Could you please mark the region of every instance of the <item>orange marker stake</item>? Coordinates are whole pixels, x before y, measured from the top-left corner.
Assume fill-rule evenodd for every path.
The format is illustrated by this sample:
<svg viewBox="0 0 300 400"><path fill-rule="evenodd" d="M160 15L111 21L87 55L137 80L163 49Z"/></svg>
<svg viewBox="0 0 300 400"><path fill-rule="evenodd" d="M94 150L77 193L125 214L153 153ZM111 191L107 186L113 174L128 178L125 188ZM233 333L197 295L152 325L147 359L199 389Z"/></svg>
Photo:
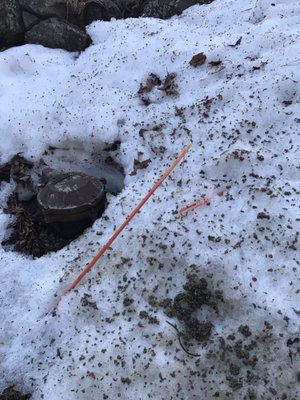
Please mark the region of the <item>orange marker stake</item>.
<svg viewBox="0 0 300 400"><path fill-rule="evenodd" d="M81 273L74 281L64 293L62 297L66 295L74 289L80 282L84 277L93 267L114 241L127 225L139 211L142 207L147 201L174 169L178 164L184 157L191 148L192 144L188 145L174 162L161 177L158 181L136 207L119 228L115 232L103 247L93 259ZM54 315L56 314L56 310L60 302L61 298L60 298L53 308L50 314Z"/></svg>

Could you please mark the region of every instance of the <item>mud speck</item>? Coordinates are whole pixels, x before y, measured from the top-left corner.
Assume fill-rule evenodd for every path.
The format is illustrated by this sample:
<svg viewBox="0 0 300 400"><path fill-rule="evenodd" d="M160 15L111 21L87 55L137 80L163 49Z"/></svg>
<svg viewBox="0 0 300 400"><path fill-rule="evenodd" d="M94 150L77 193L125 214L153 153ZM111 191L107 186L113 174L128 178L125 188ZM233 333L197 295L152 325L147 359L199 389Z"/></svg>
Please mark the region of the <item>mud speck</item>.
<svg viewBox="0 0 300 400"><path fill-rule="evenodd" d="M244 337L248 337L252 335L252 333L249 328L249 326L245 325L240 325L239 329L238 330Z"/></svg>

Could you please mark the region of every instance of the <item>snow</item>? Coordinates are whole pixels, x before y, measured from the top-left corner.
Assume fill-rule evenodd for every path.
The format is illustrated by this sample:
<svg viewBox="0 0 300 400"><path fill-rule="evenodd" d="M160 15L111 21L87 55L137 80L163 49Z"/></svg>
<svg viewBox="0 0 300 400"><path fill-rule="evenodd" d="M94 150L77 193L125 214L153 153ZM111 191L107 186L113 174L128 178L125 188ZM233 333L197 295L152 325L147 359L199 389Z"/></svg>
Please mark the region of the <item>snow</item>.
<svg viewBox="0 0 300 400"><path fill-rule="evenodd" d="M0 164L19 152L29 159L38 160L49 146L58 147L64 156L51 160L81 171L95 169L105 146L119 139L121 148L110 155L125 168L125 188L116 196L110 196L105 215L66 248L36 259L0 248L0 320L0 392L10 384L32 395L32 399L200 399L296 399L300 397L299 382L300 295L299 218L300 166L299 160L300 96L300 6L297 0L267 1L217 0L209 5L192 7L179 16L166 21L142 18L93 23L88 28L94 44L81 54L28 45L0 53ZM223 301L215 295L216 308L205 305L197 313L198 318L213 323L211 336L202 343L192 340L185 346L200 357L191 357L181 348L176 331L167 321L184 331L184 325L164 312L161 302L180 293L190 274L206 279L212 293L223 292ZM43 316L106 242L177 156L190 143L194 143L182 166L177 167L78 287L62 299L56 316ZM164 79L168 72L176 74L177 96L169 96L155 87L149 95L150 104L146 106L137 94L141 83L145 83L151 72ZM211 202L180 217L179 210L204 197ZM196 68L189 65L190 58L202 51L207 55L206 63ZM152 160L148 167L132 175L134 159L145 160ZM0 240L4 239L10 218L1 211ZM1 183L1 208L5 205L12 184ZM251 334L248 338L241 326L248 326ZM223 62L215 67L208 63L218 60Z"/></svg>

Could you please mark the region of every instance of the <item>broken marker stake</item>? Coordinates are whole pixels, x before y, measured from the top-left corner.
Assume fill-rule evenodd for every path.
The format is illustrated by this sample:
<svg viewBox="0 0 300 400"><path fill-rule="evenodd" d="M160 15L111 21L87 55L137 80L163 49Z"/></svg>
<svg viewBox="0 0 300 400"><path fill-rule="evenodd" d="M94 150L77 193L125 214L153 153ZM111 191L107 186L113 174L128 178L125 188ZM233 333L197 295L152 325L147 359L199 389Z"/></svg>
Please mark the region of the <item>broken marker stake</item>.
<svg viewBox="0 0 300 400"><path fill-rule="evenodd" d="M188 145L174 162L161 177L148 193L141 201L123 223L115 232L108 241L93 259L75 280L64 293L62 297L66 295L74 289L80 282L84 277L93 267L114 241L122 231L125 227L133 218L147 201L151 196L174 169L184 157L191 148L192 144ZM53 308L49 314L55 315L58 306L60 302L61 298L60 298Z"/></svg>
<svg viewBox="0 0 300 400"><path fill-rule="evenodd" d="M180 209L179 212L180 216L182 217L190 211L194 210L198 208L209 204L210 202L210 200L206 198L204 200L200 201L198 201L186 207Z"/></svg>
<svg viewBox="0 0 300 400"><path fill-rule="evenodd" d="M185 207L180 209L179 212L180 216L183 217L189 212L194 210L200 207L207 205L209 205L211 200L210 198L204 198L203 200L199 200ZM218 191L216 194L219 196L223 196L224 195L224 191Z"/></svg>

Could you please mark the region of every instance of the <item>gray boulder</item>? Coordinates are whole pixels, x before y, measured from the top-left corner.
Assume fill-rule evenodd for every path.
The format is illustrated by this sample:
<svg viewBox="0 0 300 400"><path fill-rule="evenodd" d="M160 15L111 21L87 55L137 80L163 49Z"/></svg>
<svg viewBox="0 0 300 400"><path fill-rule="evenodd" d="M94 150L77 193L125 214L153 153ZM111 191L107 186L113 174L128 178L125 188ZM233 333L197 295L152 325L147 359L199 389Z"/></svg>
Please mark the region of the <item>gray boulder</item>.
<svg viewBox="0 0 300 400"><path fill-rule="evenodd" d="M109 21L112 18L120 19L124 18L133 17L138 17L141 15L143 8L144 0L85 0L81 2L77 8L77 12L80 17L81 25L85 26L92 22L92 21L99 20Z"/></svg>
<svg viewBox="0 0 300 400"><path fill-rule="evenodd" d="M110 0L86 0L78 11L80 16L81 24L85 26L96 20L103 20L108 21L112 18L121 18L122 12L119 6L118 2L114 2Z"/></svg>
<svg viewBox="0 0 300 400"><path fill-rule="evenodd" d="M91 44L91 38L87 33L78 27L67 22L54 18L50 18L43 21L36 25L25 34L25 43L34 44L39 44L51 48L61 48L73 52L82 51Z"/></svg>
<svg viewBox="0 0 300 400"><path fill-rule="evenodd" d="M0 3L0 50L11 46L18 45L23 43L24 35L24 28L22 20L21 11L18 0L1 0Z"/></svg>
<svg viewBox="0 0 300 400"><path fill-rule="evenodd" d="M199 4L209 4L214 0L150 0L146 2L143 11L142 16L147 17L152 17L156 18L167 19L175 15L179 15L186 9L194 5Z"/></svg>
<svg viewBox="0 0 300 400"><path fill-rule="evenodd" d="M62 20L78 25L79 23L79 15L82 5L87 0L19 0L22 10L34 16L44 20L50 18L55 17Z"/></svg>
<svg viewBox="0 0 300 400"><path fill-rule="evenodd" d="M145 0L19 0L23 10L42 19L56 17L78 25L84 26L95 20L104 20L108 21L112 18L138 17L142 11L142 6Z"/></svg>
<svg viewBox="0 0 300 400"><path fill-rule="evenodd" d="M52 17L56 17L66 19L68 11L68 7L71 8L72 1L64 0L19 0L22 9L43 19Z"/></svg>
<svg viewBox="0 0 300 400"><path fill-rule="evenodd" d="M41 19L37 17L37 16L26 11L23 11L22 15L23 19L24 26L25 30L26 31L32 28L32 27L42 21L41 20Z"/></svg>

